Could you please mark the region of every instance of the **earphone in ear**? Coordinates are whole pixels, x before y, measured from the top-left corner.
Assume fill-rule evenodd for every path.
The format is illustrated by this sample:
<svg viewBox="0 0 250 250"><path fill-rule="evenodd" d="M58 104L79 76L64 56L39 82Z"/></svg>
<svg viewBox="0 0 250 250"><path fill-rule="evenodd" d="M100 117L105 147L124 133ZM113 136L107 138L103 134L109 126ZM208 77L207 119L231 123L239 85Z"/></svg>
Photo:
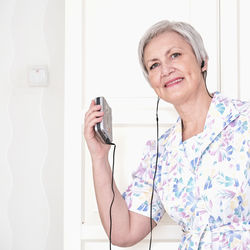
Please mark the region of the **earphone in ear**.
<svg viewBox="0 0 250 250"><path fill-rule="evenodd" d="M202 59L201 68L203 68L205 64L205 63L204 59L203 61Z"/></svg>

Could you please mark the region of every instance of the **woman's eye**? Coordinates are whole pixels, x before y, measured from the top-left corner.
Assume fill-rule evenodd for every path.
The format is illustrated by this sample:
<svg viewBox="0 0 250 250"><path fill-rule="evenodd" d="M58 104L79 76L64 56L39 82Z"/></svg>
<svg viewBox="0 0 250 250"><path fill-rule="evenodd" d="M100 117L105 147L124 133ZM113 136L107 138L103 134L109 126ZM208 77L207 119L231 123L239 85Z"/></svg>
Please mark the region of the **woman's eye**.
<svg viewBox="0 0 250 250"><path fill-rule="evenodd" d="M159 63L153 63L155 64L151 65L149 69L152 70L158 66L159 66Z"/></svg>
<svg viewBox="0 0 250 250"><path fill-rule="evenodd" d="M176 52L175 54L174 52L171 56L172 60L173 59L181 55L180 53Z"/></svg>

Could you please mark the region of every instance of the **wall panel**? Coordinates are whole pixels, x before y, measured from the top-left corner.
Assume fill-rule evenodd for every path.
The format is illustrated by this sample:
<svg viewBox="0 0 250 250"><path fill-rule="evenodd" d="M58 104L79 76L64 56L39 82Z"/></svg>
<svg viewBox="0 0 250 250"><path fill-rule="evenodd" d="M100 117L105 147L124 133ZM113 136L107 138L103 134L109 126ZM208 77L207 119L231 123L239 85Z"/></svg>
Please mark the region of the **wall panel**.
<svg viewBox="0 0 250 250"><path fill-rule="evenodd" d="M221 0L220 13L220 30L221 34L220 35L221 43L220 47L221 59L221 91L226 95L233 98L239 98L239 84L238 86L239 78L239 38L238 34L239 30L238 15L238 6L239 0Z"/></svg>
<svg viewBox="0 0 250 250"><path fill-rule="evenodd" d="M239 97L244 100L250 100L250 90L249 77L250 59L249 61L250 55L250 36L248 30L249 30L250 16L249 17L250 2L247 0L240 0L239 5L238 15L239 29L239 52L238 50L239 63L238 67L240 76L239 77Z"/></svg>
<svg viewBox="0 0 250 250"><path fill-rule="evenodd" d="M63 246L63 147L64 140L63 135L63 120L64 56L64 1L58 0L39 0L35 1L29 0L0 1L0 29L1 33L0 46L0 102L1 132L0 152L0 250L61 250ZM28 79L28 70L31 65L47 65L49 70L49 84L46 88L30 86Z"/></svg>

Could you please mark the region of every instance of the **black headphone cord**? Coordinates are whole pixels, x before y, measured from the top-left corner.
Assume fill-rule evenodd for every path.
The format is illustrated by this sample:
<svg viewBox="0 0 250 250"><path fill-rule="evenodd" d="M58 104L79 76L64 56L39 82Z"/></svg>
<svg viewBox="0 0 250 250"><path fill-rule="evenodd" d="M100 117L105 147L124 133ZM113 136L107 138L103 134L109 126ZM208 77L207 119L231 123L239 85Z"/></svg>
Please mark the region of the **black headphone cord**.
<svg viewBox="0 0 250 250"><path fill-rule="evenodd" d="M115 197L114 184L114 171L115 159L115 155L116 145L113 143L106 143L113 146L114 146L113 151L113 159L111 173L112 171L111 184L111 188L113 196L112 199L110 206L109 213L110 224L109 237L109 249L111 250L112 246L112 240L111 236L112 232L112 208L114 201Z"/></svg>
<svg viewBox="0 0 250 250"><path fill-rule="evenodd" d="M156 159L156 163L155 170L153 178L152 190L150 206L150 237L149 250L151 250L152 240L152 232L153 228L152 219L152 207L154 192L154 186L157 170L158 165L159 145L158 141L159 137L158 111L158 108L160 99L159 96L157 100L156 115L157 135L157 140ZM113 159L111 173L112 171L111 186L112 193L113 195L112 200L110 205L109 214L110 222L109 241L109 249L111 250L112 246L112 208L114 201L115 197L114 186L114 174L115 156L116 144L112 143L106 143L113 146L114 146L113 151Z"/></svg>
<svg viewBox="0 0 250 250"><path fill-rule="evenodd" d="M153 210L152 206L154 193L155 187L155 181L158 165L159 146L159 127L158 110L160 98L158 97L157 101L156 112L156 121L157 133L157 137L156 144L157 142L156 153L156 157L155 170L153 178L152 189L151 199L150 206L150 235L149 250L151 250L152 240L153 221L152 216L152 210Z"/></svg>

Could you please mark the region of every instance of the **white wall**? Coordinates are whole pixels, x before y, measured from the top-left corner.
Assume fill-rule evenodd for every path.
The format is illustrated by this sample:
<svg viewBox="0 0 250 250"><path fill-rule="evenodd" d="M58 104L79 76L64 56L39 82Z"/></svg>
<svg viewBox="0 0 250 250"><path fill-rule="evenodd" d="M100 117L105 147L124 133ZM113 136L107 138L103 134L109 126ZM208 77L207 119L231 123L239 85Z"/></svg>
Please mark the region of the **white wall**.
<svg viewBox="0 0 250 250"><path fill-rule="evenodd" d="M85 39L83 45L79 37L81 25L81 2L87 2L79 0L0 0L0 134L0 250L39 250L80 249L80 221L79 213L81 198L79 194L81 148L78 135L81 94L80 58L82 48L86 49ZM166 9L171 19L178 15L184 20L191 22L201 32L210 55L208 83L210 91L218 89L229 95L249 100L250 86L248 82L249 54L249 38L247 34L249 19L249 0L215 0L211 1L183 0L184 5L179 1L170 1L175 7ZM121 110L115 109L115 129L119 138L126 139L120 147L127 148L126 154L137 155L129 147L129 136L131 129L143 136L144 129L153 134L153 122L148 117L142 121L129 112L135 103L139 112L155 112L151 107L152 97L150 88L139 94L131 93L130 89L136 84L144 88L145 82L140 73L137 64L135 44L129 41L134 50L129 51L134 55L133 64L128 67L138 75L132 77L133 81L123 79L123 74L119 74L122 84L117 86L116 75L112 75L115 92L106 92L109 88L99 81L99 89L94 85L84 86L84 108L93 96L102 93L111 98L111 103L115 106L122 100ZM88 192L91 178L88 154L84 159L85 175L82 182L86 192L83 201L83 220L85 224L82 229L83 248L88 249L98 248L103 249L107 247L107 239L100 226L93 194ZM104 15L117 15L109 4L114 3L126 17L136 16L134 5L140 7L151 19L141 19L141 11L137 12L138 18L134 21L130 19L131 28L136 23L141 33L151 24L167 15L163 8L160 15L156 9L145 8L145 3L156 3L151 1L90 1L88 7L95 13ZM40 64L47 65L49 70L49 86L45 88L29 87L27 80L27 66ZM154 237L154 247L164 248L166 244L161 240L165 237L164 232L171 229L170 220L165 220L166 230L160 231ZM64 93L64 48L68 46L66 59L68 68L67 91ZM76 119L68 123L66 127L63 113L67 113L66 122L72 110L77 110ZM128 169L120 168L118 180L123 188L128 184L120 176L128 173ZM66 30L66 37L71 39L70 44L64 46L64 21L69 26ZM65 1L71 16L68 21L64 16ZM145 249L147 240L140 245L132 249ZM176 249L176 242L168 242L169 249ZM75 137L69 143L63 135L70 137L73 133ZM100 75L104 69L99 67L93 72ZM63 221L67 218L66 234L63 230ZM142 98L146 103L146 111L140 103ZM140 129L140 122L147 123L146 128ZM126 29L126 18L119 20ZM117 149L117 159L124 157ZM75 160L76 155L78 163L72 166L71 160ZM63 176L63 168L66 164L67 175ZM179 237L169 235L167 240ZM84 16L84 26L89 24ZM90 73L85 79L92 80ZM106 81L109 85L109 79L104 73ZM70 151L64 152L64 145ZM124 109L129 101L129 109ZM69 205L65 214L65 204ZM116 115L122 111L124 116ZM109 38L105 32L103 38ZM67 153L67 165L64 157ZM65 200L65 189L68 193ZM63 99L65 94L69 100ZM74 196L74 203L70 202ZM66 242L70 237L66 249ZM120 51L118 46L115 51ZM124 67L121 72L128 68ZM87 70L85 66L83 73Z"/></svg>
<svg viewBox="0 0 250 250"><path fill-rule="evenodd" d="M0 249L7 250L59 250L63 249L63 141L64 69L64 1L56 0L0 0L0 115L1 119L0 140ZM49 87L30 87L27 78L28 67L33 65L47 65L49 70Z"/></svg>

